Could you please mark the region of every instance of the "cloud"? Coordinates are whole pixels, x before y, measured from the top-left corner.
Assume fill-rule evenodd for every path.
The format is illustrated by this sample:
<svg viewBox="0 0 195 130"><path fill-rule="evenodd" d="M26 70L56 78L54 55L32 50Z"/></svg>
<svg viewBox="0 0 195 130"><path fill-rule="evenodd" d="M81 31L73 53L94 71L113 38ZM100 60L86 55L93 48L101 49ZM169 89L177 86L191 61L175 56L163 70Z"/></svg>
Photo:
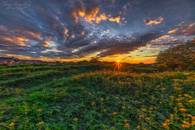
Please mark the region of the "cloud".
<svg viewBox="0 0 195 130"><path fill-rule="evenodd" d="M177 38L174 37L167 34L163 35L158 38L151 41L152 44L155 45L160 45L165 44L163 45L169 44L173 44L174 42L174 44L178 42L179 42Z"/></svg>
<svg viewBox="0 0 195 130"><path fill-rule="evenodd" d="M183 24L176 28L171 29L168 33L168 34L173 35L185 35L186 36L195 35L195 23L190 23L192 24Z"/></svg>
<svg viewBox="0 0 195 130"><path fill-rule="evenodd" d="M112 1L102 0L58 0L36 1L32 2L32 0L2 0L0 3L0 47L1 53L34 57L51 57L72 58L76 57L79 60L84 57L91 56L102 58L114 55L127 54L141 47L143 47L147 44L154 44L161 49L161 45L168 44L177 44L175 41L183 39L187 40L194 35L194 24L174 26L183 21L193 21L194 15L191 17L189 12L193 12L194 8L188 8L188 4L184 7L185 2L170 0L165 1L157 0L158 5L152 2L147 2L147 0L116 0ZM161 9L166 7L163 13ZM145 20L143 25L143 19L150 18ZM166 23L164 22L166 18Z"/></svg>
<svg viewBox="0 0 195 130"><path fill-rule="evenodd" d="M110 56L108 55L122 54L127 53L131 51L135 50L140 47L144 46L150 41L153 39L155 39L160 36L160 34L155 32L156 33L152 33L148 32L149 33L142 34L138 34L132 37L125 37L122 39L116 40L118 39L103 39L97 43L95 43L89 44L78 49L73 53L76 55L80 55L80 56L96 52L99 52L97 56L98 58L103 57Z"/></svg>
<svg viewBox="0 0 195 130"><path fill-rule="evenodd" d="M22 36L3 36L5 37L0 37L1 42L10 43L11 44L15 44L19 46L26 46L26 44L28 41L28 39L26 37Z"/></svg>
<svg viewBox="0 0 195 130"><path fill-rule="evenodd" d="M97 24L103 21L106 21L116 23L121 23L122 19L120 16L112 17L112 16L105 13L101 13L100 9L99 7L95 7L89 10L85 9L87 8L82 7L82 8L74 10L72 14L75 21L77 24L79 21L80 20L85 20L87 22L93 24L91 23L95 23Z"/></svg>
<svg viewBox="0 0 195 130"><path fill-rule="evenodd" d="M164 20L164 18L162 17L158 17L160 18L152 19L148 19L144 20L144 23L147 25L152 25L150 26L157 25L161 24Z"/></svg>

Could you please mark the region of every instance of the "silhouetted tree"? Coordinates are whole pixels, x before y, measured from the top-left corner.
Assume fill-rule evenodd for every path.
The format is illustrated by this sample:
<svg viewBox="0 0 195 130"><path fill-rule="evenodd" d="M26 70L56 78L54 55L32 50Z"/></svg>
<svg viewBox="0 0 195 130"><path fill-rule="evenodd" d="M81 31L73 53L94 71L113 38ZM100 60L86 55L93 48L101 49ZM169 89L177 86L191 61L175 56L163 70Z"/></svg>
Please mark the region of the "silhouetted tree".
<svg viewBox="0 0 195 130"><path fill-rule="evenodd" d="M195 69L195 42L187 42L189 43L179 45L174 47L172 47L165 51L161 52L158 56L156 61L157 65L160 70L191 70Z"/></svg>

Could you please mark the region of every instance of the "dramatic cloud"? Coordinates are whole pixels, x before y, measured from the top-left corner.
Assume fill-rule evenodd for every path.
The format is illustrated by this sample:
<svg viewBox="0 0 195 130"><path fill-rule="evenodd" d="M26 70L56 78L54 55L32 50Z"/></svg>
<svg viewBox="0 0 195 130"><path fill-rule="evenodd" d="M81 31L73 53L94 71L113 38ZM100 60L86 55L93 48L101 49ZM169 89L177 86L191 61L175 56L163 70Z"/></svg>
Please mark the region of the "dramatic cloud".
<svg viewBox="0 0 195 130"><path fill-rule="evenodd" d="M188 36L195 35L195 23L190 23L192 24L183 24L178 27L173 29L168 32L168 34L177 35L184 35Z"/></svg>
<svg viewBox="0 0 195 130"><path fill-rule="evenodd" d="M83 20L81 19L83 19L87 22L92 23L97 23L97 24L103 21L107 21L111 22L120 23L121 21L121 17L119 16L113 17L107 14L103 13L100 12L100 8L96 7L94 7L94 8L88 11L87 10L82 8L74 11L73 13L73 17L74 17L76 23L78 23L79 19Z"/></svg>
<svg viewBox="0 0 195 130"><path fill-rule="evenodd" d="M195 2L194 0L150 0L152 1L144 0L46 0L0 0L0 56L14 56L26 58L44 59L73 60L75 61L92 58L97 58L101 60L110 58L109 62L115 54L116 55L127 56L123 59L129 59L134 58L139 54L139 58L143 54L141 53L129 56L132 53L137 52L140 48L144 48L147 50L153 50L148 47L155 47L160 51L172 45L177 45L180 41L185 42L195 38L195 15L193 15ZM148 58L150 53L152 57L157 54L157 50L155 53L146 51Z"/></svg>
<svg viewBox="0 0 195 130"><path fill-rule="evenodd" d="M144 20L144 23L147 25L156 25L161 24L164 20L164 18L162 17L160 17L156 19L150 19Z"/></svg>

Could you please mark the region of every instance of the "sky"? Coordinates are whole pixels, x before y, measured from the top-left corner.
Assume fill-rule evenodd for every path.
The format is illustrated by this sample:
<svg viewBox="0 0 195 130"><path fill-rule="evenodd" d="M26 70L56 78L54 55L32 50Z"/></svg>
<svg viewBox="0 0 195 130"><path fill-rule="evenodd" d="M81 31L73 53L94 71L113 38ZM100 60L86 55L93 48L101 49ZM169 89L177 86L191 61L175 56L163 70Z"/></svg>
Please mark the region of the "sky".
<svg viewBox="0 0 195 130"><path fill-rule="evenodd" d="M155 62L156 56L161 52L173 46L181 44L195 39L195 10L195 0L0 0L0 56L21 58L22 59L26 59L50 61L78 61L96 59L100 61L109 61L111 62L119 60L123 62L134 63L151 63Z"/></svg>

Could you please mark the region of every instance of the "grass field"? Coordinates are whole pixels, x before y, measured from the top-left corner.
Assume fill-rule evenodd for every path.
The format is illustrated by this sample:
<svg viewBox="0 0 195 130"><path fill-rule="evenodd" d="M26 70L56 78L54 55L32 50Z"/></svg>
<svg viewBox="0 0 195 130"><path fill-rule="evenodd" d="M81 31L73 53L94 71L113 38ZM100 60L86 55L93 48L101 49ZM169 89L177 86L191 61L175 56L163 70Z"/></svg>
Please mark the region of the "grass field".
<svg viewBox="0 0 195 130"><path fill-rule="evenodd" d="M36 65L26 65L4 66L0 66L0 130L58 130L163 130L167 129L174 130L181 130L186 129L191 130L195 130L195 72L159 72L151 73L153 69L140 67L119 72L113 71L112 65L107 65L91 63L88 64L84 63L79 64L73 63L69 63L65 64L49 65L44 64Z"/></svg>

